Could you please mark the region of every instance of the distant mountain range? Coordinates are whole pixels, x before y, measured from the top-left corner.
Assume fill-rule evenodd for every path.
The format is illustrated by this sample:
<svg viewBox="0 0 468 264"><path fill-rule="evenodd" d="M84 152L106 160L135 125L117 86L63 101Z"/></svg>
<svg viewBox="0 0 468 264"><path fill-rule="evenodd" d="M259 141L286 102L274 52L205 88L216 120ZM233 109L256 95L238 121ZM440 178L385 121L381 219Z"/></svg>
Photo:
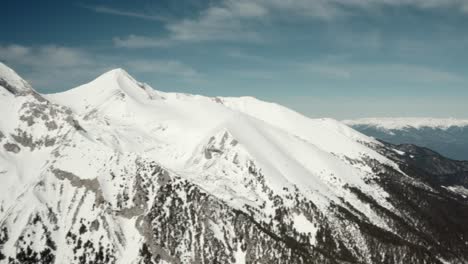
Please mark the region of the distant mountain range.
<svg viewBox="0 0 468 264"><path fill-rule="evenodd" d="M73 263L86 264L227 263L294 264L299 263L344 264L357 263L417 264L468 263L468 163L448 159L430 150L413 145L394 145L371 138L334 119L311 119L277 104L264 102L251 97L227 98L162 92L136 80L121 68L109 71L91 82L58 94L40 94L11 69L0 63L0 263Z"/></svg>
<svg viewBox="0 0 468 264"><path fill-rule="evenodd" d="M448 118L450 119L426 118L366 118L364 119L348 120L342 121L366 135L388 142L395 144L414 144L432 149L450 158L460 160L468 160L468 120Z"/></svg>

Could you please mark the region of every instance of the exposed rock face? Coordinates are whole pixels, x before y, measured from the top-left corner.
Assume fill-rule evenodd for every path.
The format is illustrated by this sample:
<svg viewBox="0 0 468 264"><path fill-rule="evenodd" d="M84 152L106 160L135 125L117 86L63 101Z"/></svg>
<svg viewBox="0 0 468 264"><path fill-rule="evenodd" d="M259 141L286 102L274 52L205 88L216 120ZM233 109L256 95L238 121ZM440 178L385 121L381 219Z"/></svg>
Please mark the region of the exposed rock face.
<svg viewBox="0 0 468 264"><path fill-rule="evenodd" d="M98 108L86 108L86 113L77 113L66 106L53 103L37 94L14 95L4 86L0 87L0 109L18 114L14 118L0 121L0 178L0 263L403 263L466 263L468 259L468 180L468 163L447 159L430 150L410 145L393 145L357 137L357 133L329 120L319 121L319 130L309 138L286 127L264 125L272 120L260 121L223 108L232 106L233 100L199 98L185 95L155 95L139 84L136 90L124 89L125 97L112 97ZM179 156L178 142L169 137L182 129L166 119L162 122L126 125L127 121L136 119L134 112L128 112L134 102L127 103L131 99L156 101L151 111L166 118L165 112L155 112L174 101L184 106L194 100L216 114L228 112L229 124L217 123L184 155ZM343 146L332 145L334 151L327 151L323 138L311 145L312 138L326 136L330 133L334 136L332 142L353 143L347 152L338 152ZM127 84L131 81L120 69L105 77ZM181 131L189 137L201 123L194 122L193 131ZM148 133L134 133L147 127ZM183 147L190 142L181 137ZM177 117L187 113L177 110ZM362 153L352 155L357 147ZM288 140L283 146L279 140Z"/></svg>
<svg viewBox="0 0 468 264"><path fill-rule="evenodd" d="M3 146L6 151L14 153L18 153L20 152L20 148L17 144L11 143L5 143Z"/></svg>
<svg viewBox="0 0 468 264"><path fill-rule="evenodd" d="M8 92L16 96L20 96L28 94L33 93L33 91L30 85L20 77L11 69L2 63L0 61L0 86Z"/></svg>

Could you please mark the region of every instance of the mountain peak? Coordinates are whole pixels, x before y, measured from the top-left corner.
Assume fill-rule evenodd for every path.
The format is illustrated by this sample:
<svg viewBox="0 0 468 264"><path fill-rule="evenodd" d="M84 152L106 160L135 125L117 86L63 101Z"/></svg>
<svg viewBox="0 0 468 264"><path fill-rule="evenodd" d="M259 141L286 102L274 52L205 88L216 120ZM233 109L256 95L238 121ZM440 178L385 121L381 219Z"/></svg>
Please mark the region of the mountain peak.
<svg viewBox="0 0 468 264"><path fill-rule="evenodd" d="M88 110L106 106L110 102L129 102L129 100L133 102L141 103L155 98L159 98L158 92L143 83L139 82L131 76L128 72L121 68L115 68L102 74L90 82L64 92L48 95L48 98L57 103L68 104L74 110L80 113L90 111Z"/></svg>
<svg viewBox="0 0 468 264"><path fill-rule="evenodd" d="M144 85L136 80L127 72L121 68L117 68L108 71L102 74L95 79L90 82L67 91L63 93L71 92L75 94L80 94L87 97L100 97L102 96L107 98L116 95L126 94L132 97L141 97L146 94L145 90Z"/></svg>
<svg viewBox="0 0 468 264"><path fill-rule="evenodd" d="M32 91L32 87L23 79L12 69L5 65L4 63L0 62L0 87L2 87L11 93L15 95L23 95L28 93Z"/></svg>
<svg viewBox="0 0 468 264"><path fill-rule="evenodd" d="M132 77L127 71L122 68L115 68L104 73L99 76L94 80L90 83L95 82L100 80L104 80L110 84L112 82L117 82L128 81L132 82L136 84L140 83Z"/></svg>
<svg viewBox="0 0 468 264"><path fill-rule="evenodd" d="M123 77L130 78L134 79L130 75L125 69L121 68L115 68L113 69L108 71L101 75L102 76L107 75L111 75L117 77Z"/></svg>

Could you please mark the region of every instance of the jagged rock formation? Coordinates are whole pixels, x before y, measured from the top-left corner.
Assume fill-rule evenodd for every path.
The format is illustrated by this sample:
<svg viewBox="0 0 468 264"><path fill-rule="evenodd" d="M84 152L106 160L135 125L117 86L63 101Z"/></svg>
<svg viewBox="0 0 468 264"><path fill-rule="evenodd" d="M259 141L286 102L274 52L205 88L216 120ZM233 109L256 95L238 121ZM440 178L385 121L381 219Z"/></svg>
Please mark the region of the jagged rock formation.
<svg viewBox="0 0 468 264"><path fill-rule="evenodd" d="M0 112L9 114L0 120L0 263L464 263L468 261L468 227L465 223L468 216L468 164L447 159L429 150L407 145L392 145L369 138L336 121L328 119L312 120L280 106L248 98L213 98L155 91L145 84L139 83L121 69L109 72L90 83L60 94L40 95L9 69L0 84Z"/></svg>

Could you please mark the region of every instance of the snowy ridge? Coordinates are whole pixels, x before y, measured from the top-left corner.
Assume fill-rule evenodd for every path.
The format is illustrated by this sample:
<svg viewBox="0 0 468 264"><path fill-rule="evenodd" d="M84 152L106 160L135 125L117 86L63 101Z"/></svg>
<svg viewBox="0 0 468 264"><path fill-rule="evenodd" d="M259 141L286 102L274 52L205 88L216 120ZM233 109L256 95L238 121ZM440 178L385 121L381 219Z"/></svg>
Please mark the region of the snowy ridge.
<svg viewBox="0 0 468 264"><path fill-rule="evenodd" d="M191 154L202 155L197 150L213 136L227 132L242 146L244 153L262 170L269 185L275 192L281 192L284 187L300 186L313 193L309 198L318 201L326 197L321 208L326 208L330 201L339 202L339 197L349 192L341 190L344 184L359 186L369 194L383 196L374 198L384 203L384 193L377 190L368 189L362 180L370 177L371 167L344 164L345 157L353 159L372 158L392 166L399 168L388 159L361 143L378 144L378 142L357 132L334 120L328 119L309 119L297 113L278 105L267 103L249 97L237 98L215 98L149 91L142 89L137 82L122 70L118 69L104 74L94 81L66 92L49 96L50 100L62 105L71 102L71 107L76 113L85 117L82 126L88 131L99 131L95 136L106 141L109 147L125 152L130 151L154 157L163 166L188 178L206 174L205 168L196 171L188 165L190 160L197 159ZM356 175L341 178L337 186L328 182L327 175L349 175ZM235 204L247 198L238 196L226 198L224 194L220 193L224 200ZM159 94L156 99L148 95L153 93ZM97 120L105 118L104 126ZM203 187L206 183L198 180ZM229 186L220 182L219 186ZM216 176L218 170L211 173ZM95 116L89 118L90 113Z"/></svg>
<svg viewBox="0 0 468 264"><path fill-rule="evenodd" d="M352 126L359 125L372 126L388 130L393 130L391 129L399 130L407 128L413 128L418 129L426 127L429 128L447 129L451 127L461 127L468 126L468 120L464 119L446 118L361 118L363 119L345 120L341 121L348 125Z"/></svg>
<svg viewBox="0 0 468 264"><path fill-rule="evenodd" d="M26 93L32 91L32 89L30 85L24 80L14 71L1 62L0 63L0 85L10 92L17 95Z"/></svg>
<svg viewBox="0 0 468 264"><path fill-rule="evenodd" d="M369 149L359 144L354 144L349 142L363 142L375 144L379 144L377 141L360 133L333 119L327 118L315 119L311 119L278 104L261 101L252 97L241 97L239 98L218 98L223 104L230 108L244 113L264 121L269 124L284 130L310 142L324 149L329 152L337 153L344 152L343 154L357 156L361 153L368 151Z"/></svg>

